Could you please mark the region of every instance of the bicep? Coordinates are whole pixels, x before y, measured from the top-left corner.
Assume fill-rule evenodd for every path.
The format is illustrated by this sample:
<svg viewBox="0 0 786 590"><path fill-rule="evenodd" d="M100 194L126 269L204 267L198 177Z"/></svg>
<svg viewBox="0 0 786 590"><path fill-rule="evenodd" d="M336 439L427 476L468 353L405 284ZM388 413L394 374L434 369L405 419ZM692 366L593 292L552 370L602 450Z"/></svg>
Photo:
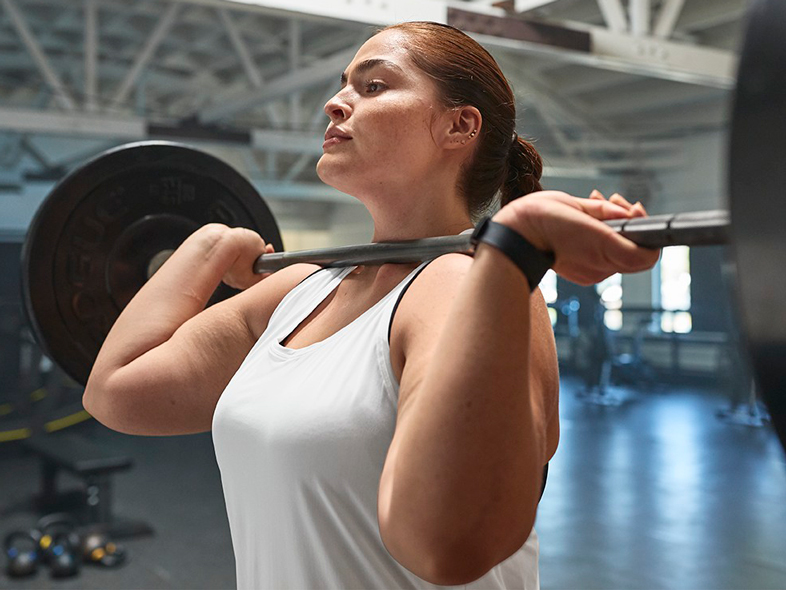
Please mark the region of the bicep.
<svg viewBox="0 0 786 590"><path fill-rule="evenodd" d="M431 360L438 352L438 342L441 331L448 321L450 310L465 274L469 269L472 259L463 255L456 254L445 256L436 260L421 274L421 278L412 284L402 299L392 325L391 336L391 356L400 357L399 393L398 400L398 422L400 423L416 392L426 376Z"/></svg>
<svg viewBox="0 0 786 590"><path fill-rule="evenodd" d="M549 318L540 294L528 295L523 277L508 263L503 264L494 250L486 250L483 259L463 266L446 261L424 271L398 306L402 315L396 336L405 356L400 383L397 422L380 481L378 510L381 534L391 552L402 564L421 569L430 560L450 565L466 556L479 569L499 562L524 543L534 521L544 464L550 455L549 416L555 414L550 388L557 376L544 345L550 342L544 330ZM457 540L454 548L445 548L443 541L447 533ZM422 541L416 551L407 540L414 535ZM495 542L486 543L490 534Z"/></svg>
<svg viewBox="0 0 786 590"><path fill-rule="evenodd" d="M401 425L408 420L409 409L415 406L415 400L432 364L432 359L441 352L438 345L439 336L449 319L450 308L472 261L461 257L454 259L426 277L420 288L414 284L410 289L411 293L402 300L399 311L401 318L394 325L393 337L400 341L391 343L391 349L400 349L403 362L400 379L398 414L397 424ZM547 307L540 290L536 289L530 296L529 364L529 389L521 394L533 396L538 423L534 426L546 436L547 461L555 451L558 438L558 369L555 343ZM478 302L477 305L487 305L491 302Z"/></svg>
<svg viewBox="0 0 786 590"><path fill-rule="evenodd" d="M285 269L241 293L207 308L179 326L169 339L120 367L96 371L91 376L85 392L84 403L89 412L110 428L130 434L157 435L185 434L210 430L214 410L221 394L266 326L279 301L311 270L307 267Z"/></svg>
<svg viewBox="0 0 786 590"><path fill-rule="evenodd" d="M239 312L228 305L223 309L213 306L183 324L170 339L116 370L94 386L106 388L103 399L110 399L97 418L109 427L129 434L160 435L185 434L210 430L214 408L220 395L253 344L250 332Z"/></svg>

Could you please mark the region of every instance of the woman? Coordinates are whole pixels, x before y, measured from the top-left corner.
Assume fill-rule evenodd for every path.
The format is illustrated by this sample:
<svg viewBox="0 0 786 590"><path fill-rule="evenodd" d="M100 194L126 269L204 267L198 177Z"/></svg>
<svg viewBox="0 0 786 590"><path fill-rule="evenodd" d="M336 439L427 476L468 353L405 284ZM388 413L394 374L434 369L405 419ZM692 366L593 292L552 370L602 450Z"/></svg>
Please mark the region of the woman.
<svg viewBox="0 0 786 590"><path fill-rule="evenodd" d="M322 270L301 264L262 278L251 273L253 259L270 248L252 231L210 225L193 234L134 298L114 325L98 357L85 392L84 407L109 427L126 433L162 435L213 431L237 563L238 586L253 588L384 588L466 584L473 588L537 587L537 537L532 530L546 466L558 442L558 378L554 343L544 301L510 253L481 241L473 258L453 253L427 263ZM521 235L539 250L556 254L555 270L570 280L589 284L613 273L645 270L656 262L658 253L640 249L597 220L646 214L620 197L579 199L558 192L538 192L542 161L530 144L514 135L515 109L511 89L491 56L462 32L434 23L408 23L383 30L362 46L342 77L342 88L324 107L330 121L318 170L321 180L361 200L374 218L374 241L401 240L472 231L472 219L489 207L499 189L504 205L492 220ZM203 310L206 300L221 280L245 290L234 298Z"/></svg>

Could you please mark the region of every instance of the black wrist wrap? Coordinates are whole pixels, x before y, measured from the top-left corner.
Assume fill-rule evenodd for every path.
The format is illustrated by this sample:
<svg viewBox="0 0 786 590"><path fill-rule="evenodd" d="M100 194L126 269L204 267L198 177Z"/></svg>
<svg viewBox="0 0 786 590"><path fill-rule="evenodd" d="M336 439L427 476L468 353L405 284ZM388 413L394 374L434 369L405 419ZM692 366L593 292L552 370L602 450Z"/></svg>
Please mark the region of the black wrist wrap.
<svg viewBox="0 0 786 590"><path fill-rule="evenodd" d="M480 242L490 244L501 251L519 267L527 279L531 292L536 288L547 271L551 268L555 261L554 253L538 250L518 233L502 224L491 221L490 217L485 217L476 227L471 237L472 243L476 245Z"/></svg>

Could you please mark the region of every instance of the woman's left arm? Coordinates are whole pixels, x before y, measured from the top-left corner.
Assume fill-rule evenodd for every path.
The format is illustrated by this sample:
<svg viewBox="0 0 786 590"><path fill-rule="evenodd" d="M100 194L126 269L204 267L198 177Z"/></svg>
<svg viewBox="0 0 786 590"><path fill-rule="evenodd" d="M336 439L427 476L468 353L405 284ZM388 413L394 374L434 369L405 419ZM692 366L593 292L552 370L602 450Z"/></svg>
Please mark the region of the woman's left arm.
<svg viewBox="0 0 786 590"><path fill-rule="evenodd" d="M436 584L457 585L475 580L519 549L531 533L539 497L543 467L555 449L556 433L548 428L555 411L556 362L532 363L533 358L548 359L554 343L545 335L546 307L536 304L522 271L497 249L481 243L473 260L463 262L451 256L435 261L412 286L397 313L404 313L399 326L404 362L400 387L397 425L380 480L378 514L382 539L391 555L419 577ZM565 268L590 282L601 267L606 275L618 270L632 272L652 265L658 258L616 240L624 240L594 218L634 215L607 203L580 199L583 209L577 217L574 202L565 202L560 193L560 199L533 199L516 214L504 209L494 218L517 230L538 247L556 251L556 269ZM620 249L626 252L624 261L616 260ZM561 240L559 248L547 240Z"/></svg>

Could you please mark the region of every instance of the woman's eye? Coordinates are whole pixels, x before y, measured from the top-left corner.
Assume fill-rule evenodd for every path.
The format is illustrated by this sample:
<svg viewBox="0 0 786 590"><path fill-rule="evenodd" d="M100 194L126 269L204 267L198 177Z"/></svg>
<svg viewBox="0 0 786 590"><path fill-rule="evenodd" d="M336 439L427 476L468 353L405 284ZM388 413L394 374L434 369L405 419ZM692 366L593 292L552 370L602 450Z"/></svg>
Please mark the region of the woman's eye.
<svg viewBox="0 0 786 590"><path fill-rule="evenodd" d="M366 91L369 93L374 93L379 91L383 89L383 84L379 82L368 82L366 85Z"/></svg>

